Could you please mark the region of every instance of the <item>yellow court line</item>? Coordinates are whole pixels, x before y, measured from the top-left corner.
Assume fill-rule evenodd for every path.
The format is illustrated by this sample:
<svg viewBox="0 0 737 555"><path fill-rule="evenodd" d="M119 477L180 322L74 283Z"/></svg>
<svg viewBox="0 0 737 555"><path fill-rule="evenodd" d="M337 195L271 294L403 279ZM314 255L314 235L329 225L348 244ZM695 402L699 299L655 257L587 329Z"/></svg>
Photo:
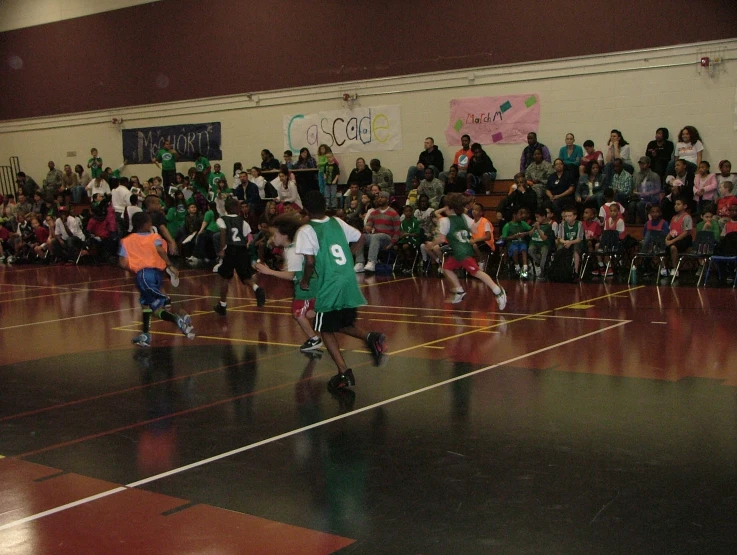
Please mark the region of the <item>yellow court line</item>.
<svg viewBox="0 0 737 555"><path fill-rule="evenodd" d="M393 355L424 347L438 343L484 331L490 330L494 328L518 322L529 319L533 317L537 317L568 308L584 302L589 303L611 297L611 296L643 288L645 286L641 285L639 286L597 297L583 301L579 301L560 307L531 314L482 328L464 332L414 346L405 348L395 351L391 351L387 354Z"/></svg>
<svg viewBox="0 0 737 555"><path fill-rule="evenodd" d="M196 338L201 339L207 339L220 341L235 342L254 344L260 344L289 347L301 347L301 344L293 344L270 341L250 340L238 338L233 338L218 336L213 336L197 335ZM149 331L153 335L163 335L179 337L185 337L181 333L154 331ZM128 330L121 327L113 328L111 330L133 333L140 333L136 330Z"/></svg>
<svg viewBox="0 0 737 555"><path fill-rule="evenodd" d="M387 284L396 283L408 280L413 280L416 278L412 277L411 277L406 278L394 279L393 280L378 282L367 284L360 284L358 288L362 288L382 285Z"/></svg>
<svg viewBox="0 0 737 555"><path fill-rule="evenodd" d="M404 323L408 324L425 325L445 327L473 328L480 328L484 326L475 326L464 324L439 323L435 322L423 322L403 320L382 319L359 317L358 320L367 320L379 322Z"/></svg>
<svg viewBox="0 0 737 555"><path fill-rule="evenodd" d="M424 348L433 349L437 349L442 350L446 348L443 346L427 346Z"/></svg>
<svg viewBox="0 0 737 555"><path fill-rule="evenodd" d="M568 315L543 315L543 313L535 313L531 314L527 313L504 312L503 314L507 316L527 316L544 319L550 318L563 319L587 320L620 322L625 321L621 319L599 318ZM482 312L478 310L453 310L438 308L426 308L413 306L411 309L416 310L440 312L444 312L447 314L439 315L422 315L426 318L435 318L458 317L454 315L465 313L476 314ZM406 306L374 305L364 305L367 307L404 309L409 308ZM475 318L465 318L468 319L477 319Z"/></svg>

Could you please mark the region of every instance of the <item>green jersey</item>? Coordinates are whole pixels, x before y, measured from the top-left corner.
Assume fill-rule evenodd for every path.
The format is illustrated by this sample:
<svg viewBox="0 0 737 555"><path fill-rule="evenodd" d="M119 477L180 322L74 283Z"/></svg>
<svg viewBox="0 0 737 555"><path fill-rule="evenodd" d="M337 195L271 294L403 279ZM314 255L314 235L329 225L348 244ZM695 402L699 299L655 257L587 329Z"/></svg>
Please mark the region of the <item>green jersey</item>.
<svg viewBox="0 0 737 555"><path fill-rule="evenodd" d="M198 172L203 172L210 166L210 162L209 161L206 157L202 156L196 160L195 163L195 167Z"/></svg>
<svg viewBox="0 0 737 555"><path fill-rule="evenodd" d="M167 229L173 237L176 237L179 231L184 225L184 223L187 212L186 206L182 204L178 204L178 205L169 209L166 216L167 222Z"/></svg>
<svg viewBox="0 0 737 555"><path fill-rule="evenodd" d="M539 230L534 230L531 238L531 242L536 243L547 243L551 242L551 237L553 236L552 225L548 223L540 224ZM541 237L541 232L546 238L544 241Z"/></svg>
<svg viewBox="0 0 737 555"><path fill-rule="evenodd" d="M305 291L301 289L300 284L304 271L304 256L296 253L296 248L294 244L290 244L285 250L284 254L287 265L287 271L294 272L294 276L293 280L294 286L294 298L297 300L309 300L315 298L317 289L317 274L313 273L309 283L309 289Z"/></svg>
<svg viewBox="0 0 737 555"><path fill-rule="evenodd" d="M721 228L719 222L716 218L713 218L709 229L706 229L706 231L712 231L713 235L718 243L721 239ZM705 221L701 221L696 227L696 231L697 233L704 230Z"/></svg>
<svg viewBox="0 0 737 555"><path fill-rule="evenodd" d="M217 191L218 184L222 178L225 178L225 174L221 172L211 172L208 176L208 181L209 187L211 191Z"/></svg>
<svg viewBox="0 0 737 555"><path fill-rule="evenodd" d="M460 215L455 215L447 217L447 224L441 219L441 234L445 235L452 252L452 256L458 261L462 261L474 255L473 247L470 241L471 235L470 229L473 224L473 220L465 214Z"/></svg>
<svg viewBox="0 0 737 555"><path fill-rule="evenodd" d="M356 308L367 303L360 291L353 267L353 260L348 240L359 241L361 233L344 222L331 217L323 220L311 220L309 224L301 229L297 237L297 253L305 255L313 255L315 259L315 271L317 275L316 303L315 310L321 313L335 311L348 308Z"/></svg>
<svg viewBox="0 0 737 555"><path fill-rule="evenodd" d="M95 158L90 158L88 162L88 166L90 170L90 174L93 179L101 175L103 171L103 160L99 156Z"/></svg>
<svg viewBox="0 0 737 555"><path fill-rule="evenodd" d="M167 150L162 148L157 152L156 159L161 163L162 169L167 171L176 170L176 157L171 152Z"/></svg>
<svg viewBox="0 0 737 555"><path fill-rule="evenodd" d="M205 224L206 222L206 230L210 232L219 232L220 229L217 223L217 219L214 212L212 210L208 210L205 214L204 219Z"/></svg>
<svg viewBox="0 0 737 555"><path fill-rule="evenodd" d="M512 221L507 223L502 231L502 237L506 238L510 236L528 232L532 229L527 223L523 221L515 222ZM515 243L525 242L525 239L519 237L511 240L511 242L517 242Z"/></svg>

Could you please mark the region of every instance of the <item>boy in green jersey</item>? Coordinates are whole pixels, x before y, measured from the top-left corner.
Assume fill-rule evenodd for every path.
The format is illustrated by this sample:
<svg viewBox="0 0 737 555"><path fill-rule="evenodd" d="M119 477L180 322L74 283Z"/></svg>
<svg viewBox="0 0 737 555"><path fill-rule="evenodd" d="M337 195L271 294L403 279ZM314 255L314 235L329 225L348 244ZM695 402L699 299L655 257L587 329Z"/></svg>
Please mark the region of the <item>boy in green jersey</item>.
<svg viewBox="0 0 737 555"><path fill-rule="evenodd" d="M315 330L321 333L325 344L338 369L338 374L329 381L328 388L332 391L340 391L356 384L352 370L347 365L341 353L337 335L341 333L364 340L371 351L376 365L384 361L387 348L385 335L378 332L365 332L356 326L357 307L364 305L366 301L359 289L353 269L353 261L351 255L363 247L364 240L361 232L338 219L325 216L326 204L325 197L317 191L312 191L303 197L303 205L310 218L310 222L299 230L296 241L296 253L305 256L304 270L299 287L304 291L309 290L312 274L317 274L315 309ZM349 243L353 243L353 249L349 249Z"/></svg>
<svg viewBox="0 0 737 555"><path fill-rule="evenodd" d="M294 242L297 232L302 225L302 220L299 215L289 214L282 214L274 219L271 224L275 228L273 234L273 245L284 248L285 270L274 270L262 262L256 263L256 270L260 273L292 281L294 285L294 298L292 302L292 313L293 317L307 337L305 343L300 347L300 351L305 352L314 351L322 347L323 342L313 328L310 320L315 317L315 293L317 281L317 276L313 274L307 291L301 290L300 283L304 269L304 255L297 254Z"/></svg>
<svg viewBox="0 0 737 555"><path fill-rule="evenodd" d="M454 270L462 268L472 275L480 280L491 289L495 296L499 310L504 310L507 300L505 290L495 283L489 275L481 271L474 257L473 247L470 241L471 236L476 224L465 212L466 199L462 193L451 193L446 196L446 206L435 212L441 218L439 222L439 232L433 242L434 246L447 242L451 249L451 256L447 257L443 266L443 275L450 283L453 296L446 301L455 304L460 303L466 295Z"/></svg>
<svg viewBox="0 0 737 555"><path fill-rule="evenodd" d="M176 184L176 164L179 156L177 151L172 146L169 140L167 138L164 142L163 146L157 153L152 162L162 170L162 180L167 191L169 186Z"/></svg>

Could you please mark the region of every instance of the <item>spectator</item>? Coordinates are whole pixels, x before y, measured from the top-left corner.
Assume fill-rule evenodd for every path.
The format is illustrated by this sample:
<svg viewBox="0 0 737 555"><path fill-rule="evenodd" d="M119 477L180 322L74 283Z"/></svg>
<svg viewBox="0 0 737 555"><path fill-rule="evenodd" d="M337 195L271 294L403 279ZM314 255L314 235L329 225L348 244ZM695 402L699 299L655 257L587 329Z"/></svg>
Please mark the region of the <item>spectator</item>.
<svg viewBox="0 0 737 555"><path fill-rule="evenodd" d="M233 166L233 174L234 182L238 183L240 173L243 171L243 166L241 162L235 162Z"/></svg>
<svg viewBox="0 0 737 555"><path fill-rule="evenodd" d="M603 167L603 153L600 151L595 149L595 143L591 140L586 140L583 144L583 148L586 153L583 157L579 169L579 175L582 176L588 173L590 165L594 162L598 162L600 169Z"/></svg>
<svg viewBox="0 0 737 555"><path fill-rule="evenodd" d="M534 154L536 150L540 149L542 153L543 159L549 163L551 162L551 158L549 150L544 144L538 142L536 132L530 132L527 136L527 140L528 146L523 151L520 160L520 172L526 172L526 170L534 161Z"/></svg>
<svg viewBox="0 0 737 555"><path fill-rule="evenodd" d="M369 187L372 183L373 177L372 170L366 166L365 158L360 157L356 159L356 164L355 169L352 170L348 178L348 183L357 182L360 188Z"/></svg>
<svg viewBox="0 0 737 555"><path fill-rule="evenodd" d="M504 225L502 232L502 237L507 241L507 250L509 257L513 259L515 272L523 279L528 279L527 239L532 233L532 229L523 219L524 208L518 208L512 215L512 220ZM520 267L520 256L522 259L522 267Z"/></svg>
<svg viewBox="0 0 737 555"><path fill-rule="evenodd" d="M127 233L131 233L133 228L132 222L132 218L134 214L142 211L141 207L139 206L140 200L139 196L136 194L131 194L129 198L129 204L125 209L123 218L124 222L124 229Z"/></svg>
<svg viewBox="0 0 737 555"><path fill-rule="evenodd" d="M62 184L62 172L55 168L55 163L49 160L48 165L49 170L43 182L43 191L46 198L50 200L56 196Z"/></svg>
<svg viewBox="0 0 737 555"><path fill-rule="evenodd" d="M666 178L666 185L664 189L666 196L662 199L661 204L663 216L667 222L671 220L675 213L674 203L676 198L682 197L685 202L692 202L694 185L694 173L689 171L686 160L677 160L674 165L675 169L675 175L668 175Z"/></svg>
<svg viewBox="0 0 737 555"><path fill-rule="evenodd" d="M546 199L546 188L548 179L555 171L549 160L545 160L545 156L544 151L540 148L534 149L532 162L528 165L526 170L524 170L526 179L532 183L532 186L538 197L538 202L541 203Z"/></svg>
<svg viewBox="0 0 737 555"><path fill-rule="evenodd" d="M33 196L33 204L32 202L30 213L36 214L40 214L44 219L47 213L47 205L42 196L40 191L36 191Z"/></svg>
<svg viewBox="0 0 737 555"><path fill-rule="evenodd" d="M467 189L467 176L465 172L463 176L460 175L459 167L455 164L452 164L447 173L444 188L444 194L455 193L464 193Z"/></svg>
<svg viewBox="0 0 737 555"><path fill-rule="evenodd" d="M294 166L294 169L313 169L317 167L317 164L315 160L311 155L309 149L305 147L300 149L298 158Z"/></svg>
<svg viewBox="0 0 737 555"><path fill-rule="evenodd" d="M531 239L528 249L528 257L532 260L538 281L544 282L546 279L545 275L547 258L552 244L555 238L555 233L548 218L547 212L543 207L536 211L535 216L536 220L532 227Z"/></svg>
<svg viewBox="0 0 737 555"><path fill-rule="evenodd" d="M67 164L64 166L64 170L62 174L60 191L66 196L72 197L74 188L79 184L78 177L72 170L71 166Z"/></svg>
<svg viewBox="0 0 737 555"><path fill-rule="evenodd" d="M226 177L224 173L222 172L220 164L217 163L213 165L213 169L207 175L208 184L211 191L217 189L218 182ZM234 182L238 183L238 180L234 180Z"/></svg>
<svg viewBox="0 0 737 555"><path fill-rule="evenodd" d="M379 250L391 251L399 238L400 230L400 218L396 211L388 205L390 195L383 190L375 200L376 208L369 213L366 222L364 237L368 246L368 262L364 265L365 257L363 248L356 255L356 262L354 269L356 273L375 271Z"/></svg>
<svg viewBox="0 0 737 555"><path fill-rule="evenodd" d="M706 202L712 203L715 199L718 186L716 175L710 172L710 165L708 161L703 160L699 163L698 170L694 177L694 199L697 203L698 207L698 212L700 215L702 205Z"/></svg>
<svg viewBox="0 0 737 555"><path fill-rule="evenodd" d="M525 208L529 214L535 214L537 207L537 195L530 184L529 186L524 173L517 173L514 177L515 183L510 189L508 196L503 199L497 207L497 211L501 212L503 222L510 221L514 213L520 208ZM500 221L500 228L504 224Z"/></svg>
<svg viewBox="0 0 737 555"><path fill-rule="evenodd" d="M87 167L90 171L91 178L94 178L103 174L103 159L99 157L98 150L93 147L90 152L91 157L88 161Z"/></svg>
<svg viewBox="0 0 737 555"><path fill-rule="evenodd" d="M112 192L112 206L115 212L119 230L121 231L125 228L123 220L124 214L126 207L130 205L130 191L128 187L129 180L125 177L121 177L118 181L118 185Z"/></svg>
<svg viewBox="0 0 737 555"><path fill-rule="evenodd" d="M583 225L577 219L576 209L572 207L567 207L562 211L563 221L558 227L556 244L558 249L566 248L573 250L574 266L574 281L578 281L578 278L581 256L584 247L583 240L584 242Z"/></svg>
<svg viewBox="0 0 737 555"><path fill-rule="evenodd" d="M174 238L177 243L184 239L184 225L187 213L187 205L182 190L177 190L170 204L171 205L166 214L167 228L172 237Z"/></svg>
<svg viewBox="0 0 737 555"><path fill-rule="evenodd" d="M162 181L166 189L176 183L176 165L179 155L177 151L172 146L169 140L167 139L157 153L152 162L161 169L162 175ZM96 177L93 172L92 178Z"/></svg>
<svg viewBox="0 0 737 555"><path fill-rule="evenodd" d="M428 196L432 208L437 209L444 192L444 187L442 182L436 177L432 168L426 167L424 170L424 179L420 182L417 191L418 196L424 194Z"/></svg>
<svg viewBox="0 0 737 555"><path fill-rule="evenodd" d="M695 127L691 126L686 126L679 133L675 151L675 160L668 165L667 172L670 176L674 173L676 160L684 160L687 164L689 170L692 174L696 172L701 161L704 148L699 134Z"/></svg>
<svg viewBox="0 0 737 555"><path fill-rule="evenodd" d="M220 250L220 229L217 223L217 219L214 203L211 203L203 218L197 237L193 256L187 259L188 263L193 266L197 266L201 261L210 262L209 255L216 255ZM211 245L213 250L208 253L208 245Z"/></svg>
<svg viewBox="0 0 737 555"><path fill-rule="evenodd" d="M333 210L339 207L337 197L337 189L340 178L340 170L339 165L332 152L330 152L326 155L327 161L324 171L326 207L329 210ZM282 169L286 169L283 165Z"/></svg>
<svg viewBox="0 0 737 555"><path fill-rule="evenodd" d="M407 173L406 184L408 191L411 186L413 177L417 177L422 180L425 168L429 167L433 169L436 176L444 170L444 161L442 153L435 144L433 137L427 137L424 142L424 149L419 155L417 164L409 168Z"/></svg>
<svg viewBox="0 0 737 555"><path fill-rule="evenodd" d="M625 169L623 159L619 158L615 158L613 162L613 173L611 181L611 187L615 192L615 199L624 205L628 204L632 192L633 186L632 175Z"/></svg>
<svg viewBox="0 0 737 555"><path fill-rule="evenodd" d="M85 238L80 219L69 214L66 207L58 207L59 216L55 223L55 228L54 232L57 243L64 252L67 258L71 259L76 257L76 254L83 246Z"/></svg>
<svg viewBox="0 0 737 555"><path fill-rule="evenodd" d="M360 204L360 198L361 192L359 188L359 184L357 181L349 179L348 188L344 195L343 200L343 205L346 210L350 207L351 201L355 200L357 204L355 208L358 208Z"/></svg>
<svg viewBox="0 0 737 555"><path fill-rule="evenodd" d="M668 275L674 276L679 254L686 252L691 246L693 242L692 232L693 228L693 221L688 212L688 205L687 200L680 197L676 197L673 201L673 207L675 214L671 220L669 227L669 235L666 239L666 245L667 249L670 254L671 268ZM662 275L667 275L663 272L667 270L663 267Z"/></svg>
<svg viewBox="0 0 737 555"><path fill-rule="evenodd" d="M318 170L318 182L319 190L322 195L325 195L325 168L327 164L327 154L332 152L331 148L325 144L321 144L318 148L317 168Z"/></svg>
<svg viewBox="0 0 737 555"><path fill-rule="evenodd" d="M606 156L606 164L604 169L604 173L607 183L612 183L612 175L614 171L614 159L619 158L622 160L624 168L630 175L635 171L631 160L630 145L623 137L619 130L613 129L610 134Z"/></svg>
<svg viewBox="0 0 737 555"><path fill-rule="evenodd" d="M479 143L474 143L471 148L473 156L469 163L467 174L467 185L469 189L472 189L478 193L483 192L491 194L497 174L497 172L491 159L483 149Z"/></svg>
<svg viewBox="0 0 737 555"><path fill-rule="evenodd" d="M16 206L16 214L18 213L29 214L32 210L32 204L28 200L25 194L21 190L18 194L18 198Z"/></svg>
<svg viewBox="0 0 737 555"><path fill-rule="evenodd" d="M695 231L697 235L702 231L711 231L717 244L720 240L722 231L719 220L716 216L716 208L714 204L710 202L705 202L701 208L701 221L696 226Z"/></svg>
<svg viewBox="0 0 737 555"><path fill-rule="evenodd" d="M573 201L574 197L575 187L569 173L565 171L565 167L562 160L559 158L554 161L553 167L556 172L549 176L546 185L546 195L555 207L559 214L566 200Z"/></svg>
<svg viewBox="0 0 737 555"><path fill-rule="evenodd" d="M587 173L582 174L579 179L575 195L575 199L577 203L583 203L591 200L596 202L597 208L600 207L603 201L601 196L605 187L603 176L600 171L600 163L595 160L586 166L588 169Z"/></svg>
<svg viewBox="0 0 737 555"><path fill-rule="evenodd" d="M717 176L717 181L720 186L724 183L728 181L734 185L737 185L737 174L731 172L732 168L730 160L723 160L719 162L719 168L720 172ZM722 191L721 187L719 187L717 194L718 198L722 198Z"/></svg>
<svg viewBox="0 0 737 555"><path fill-rule="evenodd" d="M19 190L28 198L32 198L34 192L40 189L35 181L31 177L26 175L24 172L21 171L16 174L16 182Z"/></svg>
<svg viewBox="0 0 737 555"><path fill-rule="evenodd" d="M0 203L0 226L11 229L15 222L17 210L17 206L14 194L8 194L3 199L2 203Z"/></svg>
<svg viewBox="0 0 737 555"><path fill-rule="evenodd" d="M280 214L284 212L285 203L290 203L298 206L301 211L302 202L293 176L285 166L281 166L278 175L271 183L277 191L279 204L278 203L277 210Z"/></svg>
<svg viewBox="0 0 737 555"><path fill-rule="evenodd" d="M75 167L75 173L77 177L77 184L73 187L72 192L73 202L77 204L81 203L88 184L91 180L90 175L86 172L82 166L78 164Z"/></svg>
<svg viewBox="0 0 737 555"><path fill-rule="evenodd" d="M669 140L669 129L662 127L656 130L655 139L649 142L646 148L646 155L651 159L651 170L659 175L661 183L665 180L668 166L673 159L674 153L674 147L673 142Z"/></svg>
<svg viewBox="0 0 737 555"><path fill-rule="evenodd" d="M283 154L283 165L286 165L289 170L293 169L295 165L293 161L293 152L290 150L285 150Z"/></svg>
<svg viewBox="0 0 737 555"><path fill-rule="evenodd" d="M720 191L720 197L717 202L717 213L723 224L730 216L729 212L732 205L737 205L737 197L734 196L734 183L730 181L723 181L719 187Z"/></svg>
<svg viewBox="0 0 737 555"><path fill-rule="evenodd" d="M261 167L262 171L276 170L280 170L280 163L267 148L261 151L261 160L262 158Z"/></svg>
<svg viewBox="0 0 737 555"><path fill-rule="evenodd" d="M566 168L569 171L575 183L579 176L579 167L584 156L583 150L581 146L575 144L575 137L572 132L565 135L565 145L559 149L559 158L563 161Z"/></svg>
<svg viewBox="0 0 737 555"><path fill-rule="evenodd" d="M300 149L298 157L294 164L295 176L300 197L306 195L309 191L319 189L317 171L304 171L307 170L313 170L317 168L317 163L307 148L304 147Z"/></svg>
<svg viewBox="0 0 737 555"><path fill-rule="evenodd" d="M378 184L381 190L393 195L395 191L393 180L393 173L387 168L382 167L379 159L372 159L370 162L370 168L372 172L372 179L371 184Z"/></svg>
<svg viewBox="0 0 737 555"><path fill-rule="evenodd" d="M644 238L640 252L646 253L651 252L652 248L651 246L654 241L653 232L663 232L667 234L669 233L669 225L667 221L663 219L660 206L655 205L651 207L646 221L644 227Z"/></svg>
<svg viewBox="0 0 737 555"><path fill-rule="evenodd" d="M473 152L470 146L471 144L471 139L469 135L465 134L461 136L461 149L455 153L453 163L456 167L459 178L465 182L468 166L473 156ZM450 170L447 172L442 172L439 177L443 183L447 183ZM456 192L464 192L465 190Z"/></svg>
<svg viewBox="0 0 737 555"><path fill-rule="evenodd" d="M103 178L103 174L101 173L94 178L87 186L87 191L89 199L93 199L96 194L109 195L111 194L111 190L108 183Z"/></svg>
<svg viewBox="0 0 737 555"><path fill-rule="evenodd" d="M631 201L628 208L630 216L630 223L635 223L635 216L639 217L640 223L645 223L647 219L647 212L649 208L660 204L660 198L662 191L660 176L650 168L650 157L644 156L638 159L639 171L634 174L633 179L633 191L631 195Z"/></svg>

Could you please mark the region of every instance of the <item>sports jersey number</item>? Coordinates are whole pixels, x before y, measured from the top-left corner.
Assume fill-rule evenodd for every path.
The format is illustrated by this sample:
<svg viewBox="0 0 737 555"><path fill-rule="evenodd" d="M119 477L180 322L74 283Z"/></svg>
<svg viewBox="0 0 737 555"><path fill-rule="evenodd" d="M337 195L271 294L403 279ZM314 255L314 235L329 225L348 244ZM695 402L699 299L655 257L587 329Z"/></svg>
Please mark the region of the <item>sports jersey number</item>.
<svg viewBox="0 0 737 555"><path fill-rule="evenodd" d="M232 241L235 242L239 242L242 240L241 239L238 234L239 234L239 230L237 228L233 228L235 229L232 229Z"/></svg>
<svg viewBox="0 0 737 555"><path fill-rule="evenodd" d="M462 243L467 243L469 242L468 237L468 232L465 230L460 230L455 233L455 236L458 241Z"/></svg>
<svg viewBox="0 0 737 555"><path fill-rule="evenodd" d="M330 248L331 253L334 257L337 264L342 266L346 264L347 260L346 256L341 246L337 244L333 244Z"/></svg>

